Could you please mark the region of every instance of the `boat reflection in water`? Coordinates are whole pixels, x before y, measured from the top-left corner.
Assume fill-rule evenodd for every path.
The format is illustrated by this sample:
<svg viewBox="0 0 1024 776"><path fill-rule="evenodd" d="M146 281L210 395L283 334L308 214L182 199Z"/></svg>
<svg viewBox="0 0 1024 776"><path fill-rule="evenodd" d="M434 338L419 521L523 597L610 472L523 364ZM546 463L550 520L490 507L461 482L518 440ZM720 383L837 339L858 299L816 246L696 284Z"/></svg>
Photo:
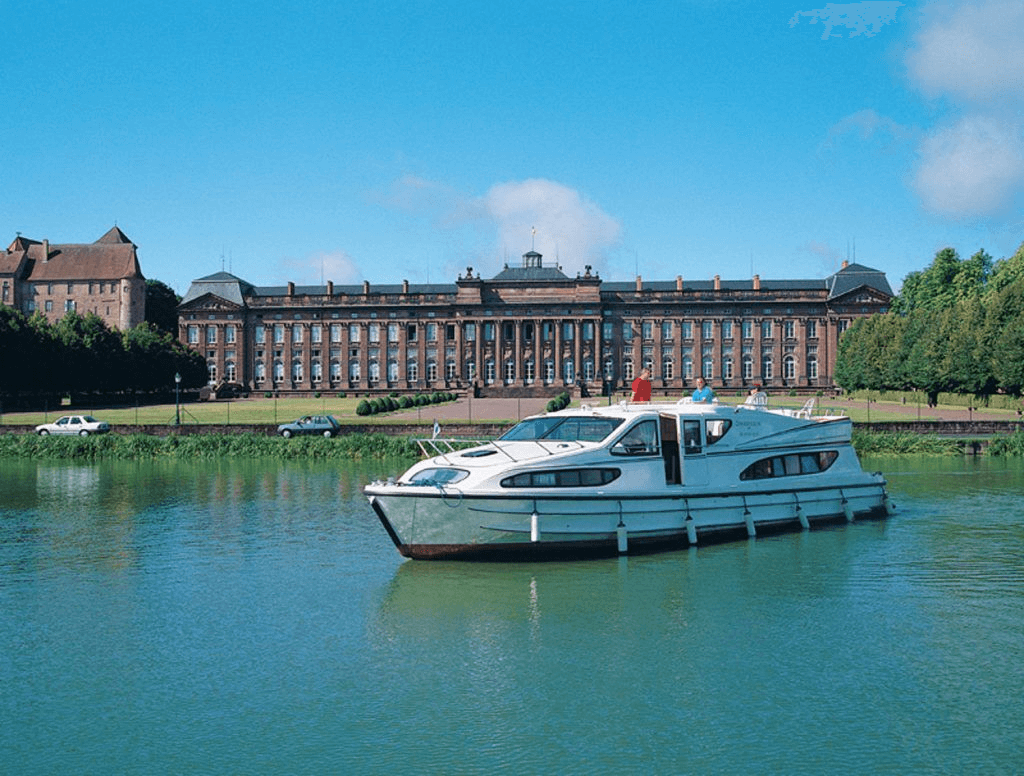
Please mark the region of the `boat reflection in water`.
<svg viewBox="0 0 1024 776"><path fill-rule="evenodd" d="M848 416L814 416L812 399L801 410L769 409L763 395L739 406L693 403L688 398L672 404L628 404L567 410L526 418L494 442L462 450L446 450L414 465L399 478L373 482L364 489L376 514L403 556L425 559L447 558L525 560L642 553L795 528L807 528L816 523L886 516L892 509L881 473L864 473L850 441L852 424Z"/></svg>

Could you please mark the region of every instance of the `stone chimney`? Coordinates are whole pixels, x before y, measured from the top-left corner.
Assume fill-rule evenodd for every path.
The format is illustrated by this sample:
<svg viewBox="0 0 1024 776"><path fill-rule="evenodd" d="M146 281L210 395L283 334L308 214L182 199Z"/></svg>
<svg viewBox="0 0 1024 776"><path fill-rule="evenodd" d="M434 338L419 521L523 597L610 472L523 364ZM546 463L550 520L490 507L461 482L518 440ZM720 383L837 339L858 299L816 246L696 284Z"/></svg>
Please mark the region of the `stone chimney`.
<svg viewBox="0 0 1024 776"><path fill-rule="evenodd" d="M714 277L714 291L721 291L721 286L720 277L717 273Z"/></svg>
<svg viewBox="0 0 1024 776"><path fill-rule="evenodd" d="M327 282L327 288L326 292L329 297L334 295L334 290L333 281L329 280Z"/></svg>
<svg viewBox="0 0 1024 776"><path fill-rule="evenodd" d="M841 265L841 269L845 269L848 268L849 264L848 260L843 260Z"/></svg>
<svg viewBox="0 0 1024 776"><path fill-rule="evenodd" d="M406 279L404 279L402 285L402 293L404 294L408 294L409 292L409 281Z"/></svg>
<svg viewBox="0 0 1024 776"><path fill-rule="evenodd" d="M294 282L290 281L287 284L287 296L295 296L295 286Z"/></svg>
<svg viewBox="0 0 1024 776"><path fill-rule="evenodd" d="M759 275L755 274L753 277L753 288L755 291L760 290L761 287Z"/></svg>
<svg viewBox="0 0 1024 776"><path fill-rule="evenodd" d="M642 277L639 275L637 275L636 280L636 291L641 293L642 289Z"/></svg>
<svg viewBox="0 0 1024 776"><path fill-rule="evenodd" d="M370 286L369 282L364 280L363 283L363 294L365 295L369 295L370 291Z"/></svg>
<svg viewBox="0 0 1024 776"><path fill-rule="evenodd" d="M43 263L48 262L49 258L49 243L47 238L42 241L42 249Z"/></svg>
<svg viewBox="0 0 1024 776"><path fill-rule="evenodd" d="M683 278L681 275L677 275L676 280L676 291L683 291Z"/></svg>

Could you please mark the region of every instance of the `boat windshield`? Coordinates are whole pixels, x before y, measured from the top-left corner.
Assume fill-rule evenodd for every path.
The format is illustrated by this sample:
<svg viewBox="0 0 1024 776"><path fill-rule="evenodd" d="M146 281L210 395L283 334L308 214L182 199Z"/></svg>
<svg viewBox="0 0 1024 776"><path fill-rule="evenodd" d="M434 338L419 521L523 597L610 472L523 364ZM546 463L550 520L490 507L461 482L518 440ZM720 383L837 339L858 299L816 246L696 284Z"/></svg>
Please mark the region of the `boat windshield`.
<svg viewBox="0 0 1024 776"><path fill-rule="evenodd" d="M549 439L553 440L598 442L606 438L622 423L623 419L600 417L554 417L549 416L523 420L498 439L502 441L515 441Z"/></svg>

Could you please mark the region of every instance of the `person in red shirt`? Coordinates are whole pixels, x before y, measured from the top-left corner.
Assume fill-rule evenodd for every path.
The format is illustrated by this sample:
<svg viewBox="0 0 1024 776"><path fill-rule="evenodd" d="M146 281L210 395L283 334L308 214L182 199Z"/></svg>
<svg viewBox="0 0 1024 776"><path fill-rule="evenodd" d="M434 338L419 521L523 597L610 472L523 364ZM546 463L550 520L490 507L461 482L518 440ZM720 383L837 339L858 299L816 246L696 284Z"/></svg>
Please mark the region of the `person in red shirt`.
<svg viewBox="0 0 1024 776"><path fill-rule="evenodd" d="M650 369L644 368L636 379L632 383L632 396L631 401L636 402L648 402L651 398L651 394Z"/></svg>

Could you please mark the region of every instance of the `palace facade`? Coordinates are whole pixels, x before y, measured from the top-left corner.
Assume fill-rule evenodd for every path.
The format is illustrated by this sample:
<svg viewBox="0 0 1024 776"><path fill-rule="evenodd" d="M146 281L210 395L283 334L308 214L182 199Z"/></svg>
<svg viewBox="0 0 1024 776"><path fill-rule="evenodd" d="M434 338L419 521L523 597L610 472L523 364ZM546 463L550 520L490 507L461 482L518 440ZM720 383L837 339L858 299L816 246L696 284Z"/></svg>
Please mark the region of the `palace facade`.
<svg viewBox="0 0 1024 776"><path fill-rule="evenodd" d="M822 280L752 280L666 281L605 282L590 269L571 278L557 267L545 266L541 254L529 251L519 267L506 267L493 278L484 279L470 267L453 284L345 285L257 287L225 271L195 280L178 308L180 341L205 356L211 384L232 383L254 390L294 393L325 391L377 393L475 389L482 396L548 395L566 390L592 395L624 388L644 366L651 368L655 395L681 395L701 375L720 392L753 387L831 390L839 335L856 319L887 310L893 293L883 272L846 261L838 272Z"/></svg>
<svg viewBox="0 0 1024 776"><path fill-rule="evenodd" d="M109 327L127 330L145 321L146 283L137 258L137 246L115 225L95 242L87 244L59 244L25 238L19 235L0 256L0 302L30 315L39 311L53 324L69 312L96 313Z"/></svg>

